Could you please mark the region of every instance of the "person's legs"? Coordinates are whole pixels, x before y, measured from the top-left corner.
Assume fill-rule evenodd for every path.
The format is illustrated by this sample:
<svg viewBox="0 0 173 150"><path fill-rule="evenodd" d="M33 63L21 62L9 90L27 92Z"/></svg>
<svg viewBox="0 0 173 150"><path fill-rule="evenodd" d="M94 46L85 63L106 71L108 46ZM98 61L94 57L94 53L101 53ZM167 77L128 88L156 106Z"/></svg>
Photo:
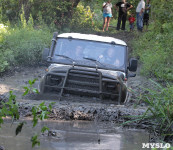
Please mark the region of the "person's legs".
<svg viewBox="0 0 173 150"><path fill-rule="evenodd" d="M103 17L104 20L103 25L103 32L106 25L107 21L107 17Z"/></svg>
<svg viewBox="0 0 173 150"><path fill-rule="evenodd" d="M122 17L122 28L120 29L125 30L125 26L126 22L127 14L123 14Z"/></svg>
<svg viewBox="0 0 173 150"><path fill-rule="evenodd" d="M136 15L137 21L137 29L140 31L142 31L143 27L143 14L140 15L140 13L137 13L137 17Z"/></svg>
<svg viewBox="0 0 173 150"><path fill-rule="evenodd" d="M137 29L140 30L139 27L140 29L139 24L139 13L136 13L136 17L137 21L136 20Z"/></svg>
<svg viewBox="0 0 173 150"><path fill-rule="evenodd" d="M139 30L142 31L143 29L143 12L140 16L139 14Z"/></svg>
<svg viewBox="0 0 173 150"><path fill-rule="evenodd" d="M130 26L130 31L133 31L133 23L131 23Z"/></svg>
<svg viewBox="0 0 173 150"><path fill-rule="evenodd" d="M147 14L146 19L146 30L148 30L149 20L149 14Z"/></svg>
<svg viewBox="0 0 173 150"><path fill-rule="evenodd" d="M131 31L135 30L134 29L134 23L132 23L131 26Z"/></svg>
<svg viewBox="0 0 173 150"><path fill-rule="evenodd" d="M111 17L107 17L107 20L106 31L108 31L108 29Z"/></svg>
<svg viewBox="0 0 173 150"><path fill-rule="evenodd" d="M122 15L120 13L118 17L117 30L121 29L120 28L122 17Z"/></svg>

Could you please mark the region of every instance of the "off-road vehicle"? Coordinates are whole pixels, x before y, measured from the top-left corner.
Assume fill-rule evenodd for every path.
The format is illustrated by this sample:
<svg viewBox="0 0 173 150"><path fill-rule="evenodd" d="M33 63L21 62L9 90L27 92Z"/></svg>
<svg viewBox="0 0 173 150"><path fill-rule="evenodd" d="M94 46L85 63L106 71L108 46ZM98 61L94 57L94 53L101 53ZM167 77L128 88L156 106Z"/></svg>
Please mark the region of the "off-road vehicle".
<svg viewBox="0 0 173 150"><path fill-rule="evenodd" d="M80 95L78 96L96 97L103 100L106 99L117 101L117 104L122 104L127 101L128 90L127 89L127 81L129 77L133 77L136 75L129 72L135 72L137 68L137 60L133 58L129 59L128 56L128 48L125 42L121 40L114 38L88 34L72 33L64 33L62 34L54 33L50 50L47 47L43 52L43 61L46 61L50 64L48 68L47 73L43 76L41 81L39 85L39 89L42 94L46 93L55 94L59 97L71 94Z"/></svg>

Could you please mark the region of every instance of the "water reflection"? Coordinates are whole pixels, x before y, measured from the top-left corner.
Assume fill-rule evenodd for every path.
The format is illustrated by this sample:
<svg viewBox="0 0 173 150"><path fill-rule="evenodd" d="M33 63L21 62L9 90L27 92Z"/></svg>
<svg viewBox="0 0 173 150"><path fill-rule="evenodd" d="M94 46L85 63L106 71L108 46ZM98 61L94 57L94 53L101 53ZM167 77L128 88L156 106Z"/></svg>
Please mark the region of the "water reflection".
<svg viewBox="0 0 173 150"><path fill-rule="evenodd" d="M36 150L74 150L78 149L83 150L98 150L102 149L107 150L137 150L142 149L142 143L148 142L148 135L145 131L129 130L122 130L114 125L112 124L98 123L96 128L95 122L83 121L67 121L49 122L45 122L39 123L36 128L32 128L31 122L27 120L27 124L22 131L22 133L15 137L15 128L17 124L13 124L12 128L10 123L5 123L0 131L0 145L4 146L6 149L11 150L15 149L16 150L32 150L30 139L35 132L39 134L41 127L46 126L50 127L49 128L57 133L56 137L44 135L40 135L41 142L41 146L33 148ZM98 138L100 138L100 144L98 144ZM98 135L97 130L99 133Z"/></svg>

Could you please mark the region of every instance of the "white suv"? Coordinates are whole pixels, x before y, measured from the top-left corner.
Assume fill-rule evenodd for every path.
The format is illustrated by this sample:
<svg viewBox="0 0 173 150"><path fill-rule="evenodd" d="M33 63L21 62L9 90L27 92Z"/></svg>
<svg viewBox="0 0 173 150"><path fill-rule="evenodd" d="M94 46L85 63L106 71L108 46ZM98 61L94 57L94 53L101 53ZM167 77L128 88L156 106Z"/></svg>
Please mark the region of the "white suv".
<svg viewBox="0 0 173 150"><path fill-rule="evenodd" d="M111 99L117 101L117 104L122 104L126 102L127 92L127 78L136 76L127 72L130 71L135 72L137 68L137 60L133 58L128 61L128 49L126 44L124 41L110 37L99 36L97 35L74 33L65 33L58 35L58 33L54 33L50 50L46 48L43 53L43 60L50 64L48 71L43 77L40 83L39 87L40 93L52 93L56 94L61 97L66 94L70 94L81 95L85 96L98 97L101 99Z"/></svg>

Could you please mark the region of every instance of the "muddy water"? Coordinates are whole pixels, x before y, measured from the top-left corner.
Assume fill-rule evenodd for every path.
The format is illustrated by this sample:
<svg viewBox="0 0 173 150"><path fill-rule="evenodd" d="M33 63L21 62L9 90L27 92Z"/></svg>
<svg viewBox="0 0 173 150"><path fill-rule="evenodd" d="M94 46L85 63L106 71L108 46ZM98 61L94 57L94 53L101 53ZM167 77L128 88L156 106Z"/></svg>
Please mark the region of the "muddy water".
<svg viewBox="0 0 173 150"><path fill-rule="evenodd" d="M36 132L40 132L41 127L46 125L52 130L56 133L56 136L49 136L46 134L39 137L41 142L41 146L33 149L40 150L74 150L78 149L83 150L88 150L92 149L101 150L99 149L108 150L138 150L142 149L142 143L147 143L149 138L148 134L142 130L123 130L114 124L107 123L110 121L116 121L122 118L120 116L137 115L142 114L145 108L135 109L132 107L126 106L117 106L112 103L97 101L99 100L89 99L83 100L83 99L67 97L67 100L60 101L56 101L54 108L54 114L52 119L57 120L62 119L60 118L70 120L72 113L73 115L73 119L78 120L78 119L91 120L96 117L94 116L96 112L101 121L109 121L106 123L97 123L96 127L95 122L91 121L57 121L45 122L39 123L36 128L31 128L31 122L27 121L28 123L24 127L21 134L19 134L16 138L15 133L16 123L12 126L7 121L0 130L0 146L4 147L8 150L32 150L30 139L32 135ZM12 75L0 78L0 94L8 94L9 90L13 90L17 97L17 101L20 103L21 109L21 114L25 114L22 116L29 116L28 114L30 106L32 106L41 103L41 101L31 99L33 98L26 99L21 96L23 92L23 86L26 86L29 79L38 78L37 85L41 77L45 72L45 67L41 67L37 68L27 68L22 71L17 72ZM135 89L137 89L140 79L137 81L130 80L131 84ZM100 144L97 142L100 137ZM50 100L45 102L47 103L51 101Z"/></svg>
<svg viewBox="0 0 173 150"><path fill-rule="evenodd" d="M38 85L39 80L43 75L45 72L46 67L35 67L37 68L32 67L30 68L22 68L18 71L16 71L12 74L10 74L7 76L0 77L0 94L8 95L8 93L11 89L17 97L18 99L22 98L22 95L24 91L23 87L26 86L28 86L28 82L29 80L38 79L36 82L37 83L33 86L37 87Z"/></svg>
<svg viewBox="0 0 173 150"><path fill-rule="evenodd" d="M97 127L95 122L83 121L67 121L45 122L39 123L36 128L32 128L31 122L27 120L27 124L24 127L21 133L17 136L15 136L15 129L18 123L15 123L12 127L10 123L5 123L0 130L0 145L4 147L8 150L30 150L32 149L30 140L31 136L35 133L39 133L41 128L46 125L50 128L50 130L56 133L56 136L48 136L48 134L43 135L39 136L41 143L40 147L37 146L33 149L38 150L74 150L78 149L83 150L88 150L92 149L97 150L103 149L104 150L138 150L142 149L142 142L148 142L148 135L145 131L141 130L123 130L113 124L97 123ZM100 139L100 143L98 143L98 139Z"/></svg>

